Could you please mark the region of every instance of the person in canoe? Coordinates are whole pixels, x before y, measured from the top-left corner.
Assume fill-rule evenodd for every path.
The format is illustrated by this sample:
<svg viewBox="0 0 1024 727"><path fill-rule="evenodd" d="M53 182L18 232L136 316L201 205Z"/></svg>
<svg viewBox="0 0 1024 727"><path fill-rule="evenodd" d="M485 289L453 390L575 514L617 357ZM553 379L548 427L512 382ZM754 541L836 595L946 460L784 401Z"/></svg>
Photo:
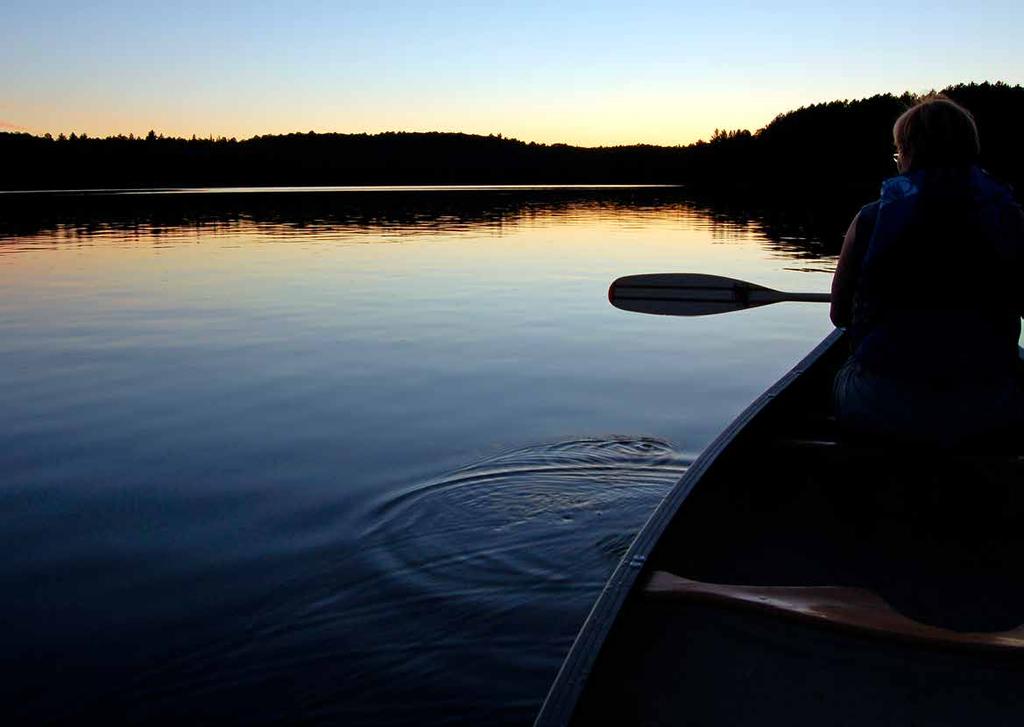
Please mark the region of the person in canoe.
<svg viewBox="0 0 1024 727"><path fill-rule="evenodd" d="M994 435L1016 431L1024 425L1024 390L1021 383L1018 343L1024 311L1024 214L1009 190L978 167L980 143L972 114L946 97L932 95L908 110L894 123L893 134L899 175L883 182L880 199L862 208L847 231L832 286L831 321L848 330L852 354L835 379L834 396L837 419L846 431L898 441L950 445L984 441Z"/></svg>

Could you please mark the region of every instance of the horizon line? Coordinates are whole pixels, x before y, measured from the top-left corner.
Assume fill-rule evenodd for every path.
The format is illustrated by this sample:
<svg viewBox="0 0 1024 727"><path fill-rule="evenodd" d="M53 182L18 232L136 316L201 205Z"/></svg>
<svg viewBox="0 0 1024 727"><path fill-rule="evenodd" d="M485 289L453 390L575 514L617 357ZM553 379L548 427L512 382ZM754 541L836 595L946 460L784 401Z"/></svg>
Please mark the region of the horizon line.
<svg viewBox="0 0 1024 727"><path fill-rule="evenodd" d="M710 141L703 136L687 141L664 143L644 141L605 143L590 145L565 141L547 141L527 140L514 136L507 136L502 132L477 132L431 129L425 130L395 129L375 131L301 130L255 133L244 137L209 134L201 136L194 131L190 135L159 132L152 128L141 134L121 131L102 135L90 135L88 131L78 132L65 132L39 131L37 127L24 126L6 119L0 119L0 134L26 134L39 138L51 137L56 140L63 134L68 139L73 133L79 139L84 135L87 139L111 139L124 138L145 139L150 132L156 134L157 138L187 141L235 141L240 143L266 137L303 136L313 135L374 136L407 134L412 135L457 135L473 137L493 138L530 145L551 146L567 146L582 149L599 149L636 147L683 148ZM736 128L716 127L709 136L713 139L718 132L731 134L744 132L756 135L765 129L780 117L817 106L839 103L849 104L887 96L897 99L908 97L918 98L958 88L976 86L1001 86L1013 89L1023 89L1023 85L1000 80L986 81L964 81L947 84L937 91L934 87L926 91L905 90L901 92L886 91L854 98L820 100L778 112L766 123L753 130L747 126Z"/></svg>
<svg viewBox="0 0 1024 727"><path fill-rule="evenodd" d="M233 141L240 143L268 137L303 136L363 136L372 137L390 135L442 135L490 138L529 145L546 146L566 146L584 149L618 148L643 146L665 148L683 148L706 140L702 137L692 141L667 144L644 141L587 145L562 141L545 141L527 140L497 132L480 132L437 130L400 130L396 129L380 131L318 131L314 130L258 133L243 137L194 133L189 136L168 134L151 129L145 133L125 132L109 133L105 135L95 135L88 132L42 132L26 127L0 127L0 135L27 135L37 138L49 138L56 141L63 135L67 140L73 135L78 139L98 140L121 139L145 140L150 132L154 133L157 139L184 141ZM740 132L758 133L745 128L719 130L727 133Z"/></svg>

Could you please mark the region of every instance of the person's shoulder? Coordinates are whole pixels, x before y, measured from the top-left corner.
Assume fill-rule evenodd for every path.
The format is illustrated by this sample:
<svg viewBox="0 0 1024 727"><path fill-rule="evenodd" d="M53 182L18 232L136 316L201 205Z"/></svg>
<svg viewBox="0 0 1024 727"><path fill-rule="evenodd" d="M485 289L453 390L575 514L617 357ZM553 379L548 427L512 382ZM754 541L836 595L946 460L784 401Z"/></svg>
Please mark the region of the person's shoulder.
<svg viewBox="0 0 1024 727"><path fill-rule="evenodd" d="M856 236L858 239L865 240L870 236L876 223L880 207L880 200L875 200L861 207L854 219L853 223Z"/></svg>
<svg viewBox="0 0 1024 727"><path fill-rule="evenodd" d="M881 202L880 200L875 200L862 206L858 213L858 218L873 218L877 216Z"/></svg>

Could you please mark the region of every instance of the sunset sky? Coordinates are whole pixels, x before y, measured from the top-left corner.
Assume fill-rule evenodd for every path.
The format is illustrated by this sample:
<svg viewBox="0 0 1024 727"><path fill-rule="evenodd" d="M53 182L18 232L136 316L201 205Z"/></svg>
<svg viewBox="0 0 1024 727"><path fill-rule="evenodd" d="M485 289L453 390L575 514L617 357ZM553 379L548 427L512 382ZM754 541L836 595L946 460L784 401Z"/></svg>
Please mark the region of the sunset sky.
<svg viewBox="0 0 1024 727"><path fill-rule="evenodd" d="M985 80L1024 84L1024 1L876 3L872 0L796 2L588 2L350 1L232 2L40 2L5 2L0 8L0 40L4 70L0 78L0 130L102 135L156 130L167 135L236 136L297 131L374 132L392 130L497 133L526 140L593 145L643 143L682 144L710 136L713 128L760 128L777 114L809 103L907 90L922 91L954 83Z"/></svg>

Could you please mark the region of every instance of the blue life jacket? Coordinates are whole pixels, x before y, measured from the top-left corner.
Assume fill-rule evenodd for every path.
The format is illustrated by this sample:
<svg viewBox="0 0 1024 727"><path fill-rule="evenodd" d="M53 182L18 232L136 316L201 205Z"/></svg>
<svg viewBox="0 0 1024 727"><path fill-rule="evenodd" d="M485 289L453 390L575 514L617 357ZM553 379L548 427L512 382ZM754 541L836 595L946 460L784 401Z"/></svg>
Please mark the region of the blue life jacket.
<svg viewBox="0 0 1024 727"><path fill-rule="evenodd" d="M871 371L912 384L944 388L977 386L1004 375L1015 375L1020 324L1020 273L1024 247L1012 192L977 167L955 169L924 169L884 181L879 201L865 208L861 216L874 215L873 230L859 272L850 331L854 358Z"/></svg>

